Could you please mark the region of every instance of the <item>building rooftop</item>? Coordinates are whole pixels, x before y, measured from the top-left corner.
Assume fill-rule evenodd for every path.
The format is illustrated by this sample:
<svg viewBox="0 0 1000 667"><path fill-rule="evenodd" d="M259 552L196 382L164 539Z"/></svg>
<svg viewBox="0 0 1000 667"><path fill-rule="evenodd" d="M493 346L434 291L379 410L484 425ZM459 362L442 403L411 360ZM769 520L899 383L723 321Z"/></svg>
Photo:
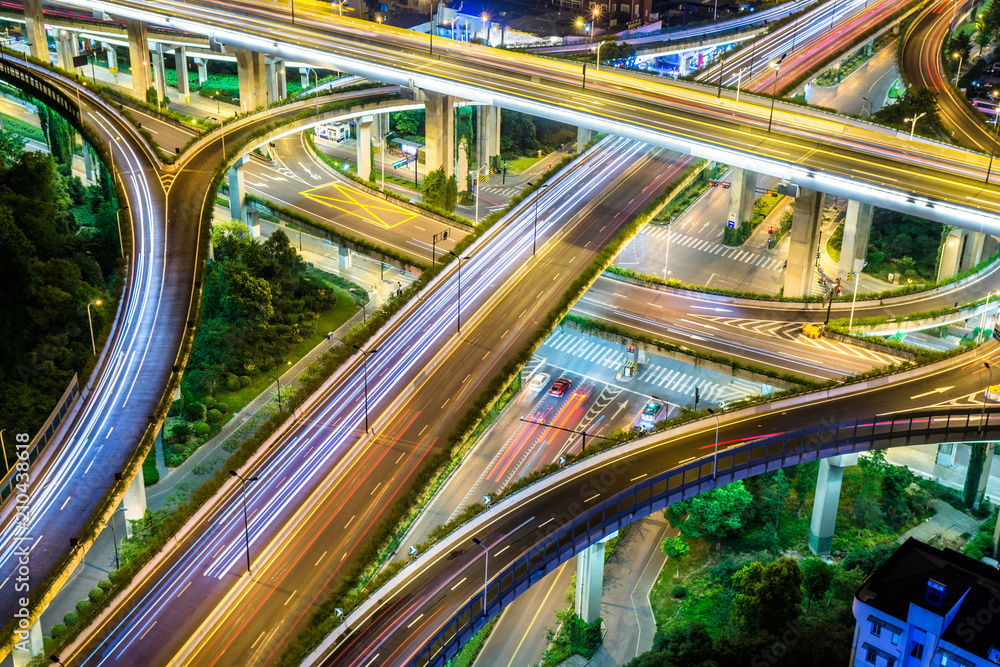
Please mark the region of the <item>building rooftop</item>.
<svg viewBox="0 0 1000 667"><path fill-rule="evenodd" d="M943 640L974 655L987 659L1000 638L1000 571L950 549L941 550L910 538L882 565L868 579L856 594L857 599L894 618L907 620L912 605L941 617L953 616L942 634Z"/></svg>

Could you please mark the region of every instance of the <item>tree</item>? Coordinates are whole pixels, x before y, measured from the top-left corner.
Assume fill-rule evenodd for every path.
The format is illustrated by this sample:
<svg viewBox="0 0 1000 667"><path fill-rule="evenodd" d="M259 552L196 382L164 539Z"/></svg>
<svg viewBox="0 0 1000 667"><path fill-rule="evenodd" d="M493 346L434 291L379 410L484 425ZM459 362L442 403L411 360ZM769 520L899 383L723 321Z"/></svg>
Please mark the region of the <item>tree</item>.
<svg viewBox="0 0 1000 667"><path fill-rule="evenodd" d="M993 36L987 31L986 26L982 17L979 17L976 22L976 31L973 36L973 39L979 47L979 56L981 57L984 49L991 44L993 40Z"/></svg>
<svg viewBox="0 0 1000 667"><path fill-rule="evenodd" d="M775 534L777 534L781 513L787 500L792 485L787 479L782 469L779 469L771 475L771 482L765 489L764 499L766 504L766 510L769 517L773 515L774 519Z"/></svg>
<svg viewBox="0 0 1000 667"><path fill-rule="evenodd" d="M679 576L679 561L689 555L690 548L687 542L679 536L667 537L661 544L661 548L668 557L674 559L677 567L677 576Z"/></svg>
<svg viewBox="0 0 1000 667"><path fill-rule="evenodd" d="M424 132L425 116L425 110L409 110L390 114L390 122L396 133L404 137L415 136L423 136Z"/></svg>
<svg viewBox="0 0 1000 667"><path fill-rule="evenodd" d="M271 287L267 280L250 275L246 270L235 270L229 272L228 280L230 291L229 296L236 306L242 317L252 322L261 322L270 318L274 313L271 301Z"/></svg>
<svg viewBox="0 0 1000 667"><path fill-rule="evenodd" d="M810 608L813 600L825 596L830 587L834 574L833 568L822 560L815 558L809 558L802 563L803 585L808 595Z"/></svg>
<svg viewBox="0 0 1000 667"><path fill-rule="evenodd" d="M422 187L423 203L431 207L443 210L445 205L445 192L447 185L447 180L444 173L444 168L440 167L427 173Z"/></svg>
<svg viewBox="0 0 1000 667"><path fill-rule="evenodd" d="M741 480L711 490L675 504L667 509L667 518L685 537L699 539L704 538L719 541L732 532L741 528L743 524L743 514L752 501L752 497Z"/></svg>
<svg viewBox="0 0 1000 667"><path fill-rule="evenodd" d="M458 195L458 188L456 176L453 174L446 181L444 193L444 210L450 213L455 211L457 205Z"/></svg>
<svg viewBox="0 0 1000 667"><path fill-rule="evenodd" d="M832 598L842 601L847 601L851 599L864 582L865 576L863 572L858 568L847 570L841 568L837 568L831 582Z"/></svg>
<svg viewBox="0 0 1000 667"><path fill-rule="evenodd" d="M936 129L940 128L940 121L937 111L937 92L928 88L908 88L903 96L895 103L884 107L871 116L875 121L910 131L910 119L920 114L925 114L916 125L916 130L920 130L928 127Z"/></svg>
<svg viewBox="0 0 1000 667"><path fill-rule="evenodd" d="M790 622L796 619L801 613L803 575L796 560L786 557L767 565L755 561L739 570L732 578L732 584L735 591L733 618L738 627L747 632L763 631L768 632L780 632Z"/></svg>
<svg viewBox="0 0 1000 667"><path fill-rule="evenodd" d="M0 167L6 169L19 161L23 152L26 139L18 133L6 130L0 131Z"/></svg>

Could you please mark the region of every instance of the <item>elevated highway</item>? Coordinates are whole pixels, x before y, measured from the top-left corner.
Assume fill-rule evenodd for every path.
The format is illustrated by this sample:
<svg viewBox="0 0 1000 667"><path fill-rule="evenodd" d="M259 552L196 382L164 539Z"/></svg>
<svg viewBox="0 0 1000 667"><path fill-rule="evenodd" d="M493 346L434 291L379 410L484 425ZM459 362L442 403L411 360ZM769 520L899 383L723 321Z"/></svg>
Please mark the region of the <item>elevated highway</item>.
<svg viewBox="0 0 1000 667"><path fill-rule="evenodd" d="M949 224L975 227L976 231L1000 231L1000 195L993 186L984 184L989 157L926 141L910 141L894 131L778 103L771 115L772 102L743 96L739 105L727 97L720 100L713 89L670 84L654 78L608 71L588 72L570 63L544 61L531 56L438 39L434 53L429 52L428 36L327 13L330 9L298 8L294 25L282 5L122 1L90 3L86 6L192 32L208 32L224 43L262 51L288 60L309 62L387 82L429 90L565 121L761 172L786 177L801 187L846 197Z"/></svg>

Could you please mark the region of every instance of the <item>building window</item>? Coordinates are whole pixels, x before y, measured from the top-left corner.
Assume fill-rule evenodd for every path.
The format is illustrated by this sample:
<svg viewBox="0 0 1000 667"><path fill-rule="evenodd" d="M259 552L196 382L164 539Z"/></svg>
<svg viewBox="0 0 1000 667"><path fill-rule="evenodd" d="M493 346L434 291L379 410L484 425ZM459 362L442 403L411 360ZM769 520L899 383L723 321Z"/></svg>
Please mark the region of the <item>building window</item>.
<svg viewBox="0 0 1000 667"><path fill-rule="evenodd" d="M922 658L923 648L924 648L922 644L914 642L910 652L910 656L920 659Z"/></svg>
<svg viewBox="0 0 1000 667"><path fill-rule="evenodd" d="M876 652L872 649L867 649L866 654L865 661L869 664L875 664L877 656Z"/></svg>
<svg viewBox="0 0 1000 667"><path fill-rule="evenodd" d="M872 636L879 637L881 636L881 630L882 626L873 622L871 624L871 629L870 633Z"/></svg>
<svg viewBox="0 0 1000 667"><path fill-rule="evenodd" d="M894 646L898 645L900 635L896 633L892 633L891 636L891 642Z"/></svg>

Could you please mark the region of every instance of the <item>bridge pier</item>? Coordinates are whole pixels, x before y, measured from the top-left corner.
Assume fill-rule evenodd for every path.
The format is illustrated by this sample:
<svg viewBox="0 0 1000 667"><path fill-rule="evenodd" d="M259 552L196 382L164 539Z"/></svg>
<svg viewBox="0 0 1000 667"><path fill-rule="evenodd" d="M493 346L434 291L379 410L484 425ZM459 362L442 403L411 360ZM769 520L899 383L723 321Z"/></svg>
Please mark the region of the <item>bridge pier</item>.
<svg viewBox="0 0 1000 667"><path fill-rule="evenodd" d="M113 74L117 74L118 68L117 57L117 53L115 50L115 46L106 42L101 42L101 46L105 51L107 57L109 70Z"/></svg>
<svg viewBox="0 0 1000 667"><path fill-rule="evenodd" d="M190 93L186 52L186 47L182 46L176 46L174 50L174 56L177 84L177 89L185 104L190 103Z"/></svg>
<svg viewBox="0 0 1000 667"><path fill-rule="evenodd" d="M490 157L500 155L500 131L501 111L499 107L481 105L476 109L477 117L476 144L477 149L476 164L479 167L490 164Z"/></svg>
<svg viewBox="0 0 1000 667"><path fill-rule="evenodd" d="M303 90L309 89L310 83L310 72L309 68L303 67L299 67L300 84Z"/></svg>
<svg viewBox="0 0 1000 667"><path fill-rule="evenodd" d="M678 70L679 76L686 76L690 74L690 57L688 52L682 52L678 54L679 61L679 65Z"/></svg>
<svg viewBox="0 0 1000 667"><path fill-rule="evenodd" d="M145 100L147 91L151 84L148 47L147 27L145 22L133 19L125 18L124 21L128 37L129 51L129 57L133 86L133 95L140 100Z"/></svg>
<svg viewBox="0 0 1000 667"><path fill-rule="evenodd" d="M974 509L978 509L984 498L994 456L995 443L991 442L985 443L975 443L971 445L972 449L969 456L975 456L977 447L985 454L985 458L981 472L978 479L977 488L972 505Z"/></svg>
<svg viewBox="0 0 1000 667"><path fill-rule="evenodd" d="M736 228L752 220L753 209L756 198L756 188L758 177L757 172L738 167L733 167L730 191L730 215L735 224Z"/></svg>
<svg viewBox="0 0 1000 667"><path fill-rule="evenodd" d="M284 59L265 57L265 80L268 96L267 103L272 104L287 98L286 72Z"/></svg>
<svg viewBox="0 0 1000 667"><path fill-rule="evenodd" d="M446 178L454 175L454 113L455 97L426 91L425 113L425 143L426 147L425 160L425 166L428 172L443 167Z"/></svg>
<svg viewBox="0 0 1000 667"><path fill-rule="evenodd" d="M817 191L801 188L794 203L792 224L790 232L790 243L784 281L783 296L802 296L809 295L811 291L811 282L814 276L815 256L818 249L825 195Z"/></svg>
<svg viewBox="0 0 1000 667"><path fill-rule="evenodd" d="M971 268L981 261L987 240L984 233L957 228L953 228L948 233L940 255L937 277L939 282ZM990 243L990 251L994 247L994 243Z"/></svg>
<svg viewBox="0 0 1000 667"><path fill-rule="evenodd" d="M855 200L849 200L846 215L838 271L838 277L846 280L848 274L854 271L855 263L864 261L866 257L874 207L870 204L861 203Z"/></svg>
<svg viewBox="0 0 1000 667"><path fill-rule="evenodd" d="M206 82L208 78L207 67L207 61L201 58L194 58L193 61L197 68L199 87Z"/></svg>
<svg viewBox="0 0 1000 667"><path fill-rule="evenodd" d="M60 68L72 72L76 72L73 63L73 57L79 54L79 41L76 33L71 31L61 29L57 32L56 39L57 63Z"/></svg>
<svg viewBox="0 0 1000 667"><path fill-rule="evenodd" d="M357 174L363 179L372 181L372 140L371 142L372 130L373 116L369 115L358 118L355 126L358 128L357 137Z"/></svg>
<svg viewBox="0 0 1000 667"><path fill-rule="evenodd" d="M350 249L344 245L338 246L339 252L339 267L342 269L348 269L352 268L352 254Z"/></svg>
<svg viewBox="0 0 1000 667"><path fill-rule="evenodd" d="M24 0L23 5L25 24L25 35L29 44L29 51L31 56L49 63L49 52L41 0Z"/></svg>
<svg viewBox="0 0 1000 667"><path fill-rule="evenodd" d="M813 511L808 542L810 550L817 555L829 555L831 551L844 467L857 464L858 454L847 454L821 459L815 494Z"/></svg>
<svg viewBox="0 0 1000 667"><path fill-rule="evenodd" d="M16 644L11 653L12 660L15 667L27 667L31 662L33 657L42 653L44 649L43 640L43 635L40 622L38 619L27 629L27 637L22 641L22 635L15 635ZM27 646L27 651L22 647Z"/></svg>
<svg viewBox="0 0 1000 667"><path fill-rule="evenodd" d="M248 155L243 155L235 161L229 169L228 180L230 215L232 219L248 225L248 235L252 238L259 235L259 229L255 229L249 220L248 215L243 168L248 160Z"/></svg>
<svg viewBox="0 0 1000 667"><path fill-rule="evenodd" d="M267 89L265 83L265 54L239 48L234 49L237 60L241 111L246 112L266 105Z"/></svg>
<svg viewBox="0 0 1000 667"><path fill-rule="evenodd" d="M577 130L576 153L582 153L588 143L593 139L594 131L590 129L578 126Z"/></svg>
<svg viewBox="0 0 1000 667"><path fill-rule="evenodd" d="M132 527L130 522L142 519L147 508L146 496L143 476L141 471L134 478L132 483L126 491L123 504L125 509L124 515L126 520L126 536L131 537L133 532Z"/></svg>
<svg viewBox="0 0 1000 667"><path fill-rule="evenodd" d="M156 42L155 58L150 58L153 60L154 82L158 100L163 101L169 101L166 94L165 59L165 50L162 42Z"/></svg>
<svg viewBox="0 0 1000 667"><path fill-rule="evenodd" d="M605 543L617 535L617 531L607 536L599 542L592 545L577 555L576 596L575 610L577 615L588 624L600 617L601 613L601 603L603 592L603 579Z"/></svg>

